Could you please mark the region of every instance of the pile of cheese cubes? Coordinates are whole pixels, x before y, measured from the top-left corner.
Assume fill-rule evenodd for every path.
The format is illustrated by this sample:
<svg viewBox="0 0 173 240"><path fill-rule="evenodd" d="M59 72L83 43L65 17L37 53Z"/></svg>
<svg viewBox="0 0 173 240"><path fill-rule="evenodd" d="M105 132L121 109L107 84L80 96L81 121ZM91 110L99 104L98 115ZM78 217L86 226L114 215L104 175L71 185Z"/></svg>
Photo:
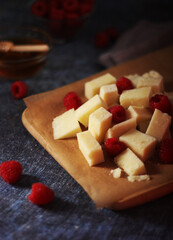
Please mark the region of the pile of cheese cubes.
<svg viewBox="0 0 173 240"><path fill-rule="evenodd" d="M170 137L169 129L171 124L171 116L156 109L153 114L151 112L149 108L149 101L151 97L157 93L164 93L163 78L158 72L152 70L140 76L137 74L126 76L132 83L134 87L133 89L123 91L121 95L118 94L118 90L116 86L117 79L109 73L104 74L101 76L85 83L85 96L88 100L80 106L77 110L71 109L56 117L52 123L54 139L61 139L73 137L77 137L79 148L90 166L92 166L104 162L104 157L102 143L108 138L114 137L125 143L127 145L127 149L114 158L117 168L113 173L114 177L120 177L122 168L129 176L129 180L134 181L136 176L142 175L141 179L147 179L146 170L144 162L151 157L155 150L156 144L165 137ZM111 105L121 104L126 110L126 120L120 123L113 125L112 120L112 114L107 110ZM82 131L80 123L88 130Z"/></svg>

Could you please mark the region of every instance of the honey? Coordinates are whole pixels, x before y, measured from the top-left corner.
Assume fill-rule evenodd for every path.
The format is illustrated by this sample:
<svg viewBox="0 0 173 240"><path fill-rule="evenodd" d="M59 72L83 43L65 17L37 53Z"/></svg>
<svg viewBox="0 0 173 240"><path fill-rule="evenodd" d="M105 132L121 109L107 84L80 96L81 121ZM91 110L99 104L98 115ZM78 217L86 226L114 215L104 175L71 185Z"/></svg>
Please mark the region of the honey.
<svg viewBox="0 0 173 240"><path fill-rule="evenodd" d="M41 70L47 59L48 52L36 51L22 52L21 50L20 52L14 51L8 51L6 52L0 51L0 76L13 80L17 80L27 78L32 76L40 70ZM45 44L44 42L38 39L30 38L23 38L17 39L9 39L8 40L13 42L16 46L19 45L33 45L37 44L42 45L40 44Z"/></svg>

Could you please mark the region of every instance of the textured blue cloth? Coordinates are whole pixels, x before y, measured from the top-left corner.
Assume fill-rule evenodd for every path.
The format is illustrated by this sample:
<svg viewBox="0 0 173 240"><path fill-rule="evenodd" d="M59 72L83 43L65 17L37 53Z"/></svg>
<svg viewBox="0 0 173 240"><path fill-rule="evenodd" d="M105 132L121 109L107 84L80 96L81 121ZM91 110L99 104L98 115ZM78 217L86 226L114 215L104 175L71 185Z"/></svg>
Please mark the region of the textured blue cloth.
<svg viewBox="0 0 173 240"><path fill-rule="evenodd" d="M14 185L9 185L0 178L0 240L32 240L75 239L124 240L162 240L160 239L169 240L173 239L173 194L169 195L150 203L138 207L123 211L118 212L105 209L97 210L94 204L80 186L76 182L44 149L27 131L23 126L21 120L21 115L25 107L23 100L16 100L11 96L10 89L11 81L0 78L0 163L11 159L19 161L23 167L23 174L19 182ZM98 0L96 3L95 11L80 34L74 39L66 44L60 45L55 44L47 62L44 68L38 74L31 78L26 79L29 89L29 95L47 91L70 83L81 79L96 73L104 69L98 64L97 60L102 51L95 48L93 44L93 38L96 31L99 31L110 25L116 26L120 31L124 31L140 20L144 18L148 20L159 21L169 20L173 18L172 13L172 1L132 1ZM16 0L1 1L0 14L0 20L6 21L14 19L23 22L30 21L29 14L27 11L29 5L28 1ZM39 207L29 202L27 198L31 190L31 184L38 181L42 182L53 189L56 197L52 203L44 207Z"/></svg>

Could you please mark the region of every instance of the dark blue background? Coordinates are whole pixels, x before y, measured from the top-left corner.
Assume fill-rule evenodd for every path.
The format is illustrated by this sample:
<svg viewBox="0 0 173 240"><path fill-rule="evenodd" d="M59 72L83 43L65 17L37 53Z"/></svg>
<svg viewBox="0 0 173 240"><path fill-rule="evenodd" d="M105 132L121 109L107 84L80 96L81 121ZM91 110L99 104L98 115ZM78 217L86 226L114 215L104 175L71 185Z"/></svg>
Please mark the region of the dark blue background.
<svg viewBox="0 0 173 240"><path fill-rule="evenodd" d="M173 195L171 194L155 201L135 208L119 212L113 211L107 209L97 210L94 204L80 186L75 181L39 144L27 131L23 126L21 120L21 115L25 107L23 100L14 100L10 92L11 81L0 78L0 162L6 161L11 159L19 161L23 166L23 174L21 179L16 185L10 186L0 178L0 239L4 240L37 239L101 239L136 240L140 239L155 240L161 239L168 240L173 239ZM95 48L93 44L93 38L96 32L110 26L115 26L121 33L133 26L140 20L145 19L157 22L162 21L167 21L173 19L173 1L149 0L134 1L123 0L119 1L113 0L97 0L94 12L79 35L74 39L62 45L54 44L53 49L45 66L38 74L31 78L26 79L29 89L29 95L47 91L81 79L96 73L104 69L97 61L98 57L103 51ZM18 21L23 23L36 24L31 17L28 10L30 1L16 0L0 0L0 16L1 24L6 21ZM32 183L40 181L53 189L56 196L52 204L43 207L39 207L29 202L27 197L30 192Z"/></svg>

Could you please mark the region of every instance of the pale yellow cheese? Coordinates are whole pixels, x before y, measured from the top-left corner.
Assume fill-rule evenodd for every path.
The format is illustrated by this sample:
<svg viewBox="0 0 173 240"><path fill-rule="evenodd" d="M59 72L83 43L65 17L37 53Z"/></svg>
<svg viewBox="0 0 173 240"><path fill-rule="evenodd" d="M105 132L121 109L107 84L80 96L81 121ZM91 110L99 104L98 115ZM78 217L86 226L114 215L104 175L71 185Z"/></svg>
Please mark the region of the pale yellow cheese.
<svg viewBox="0 0 173 240"><path fill-rule="evenodd" d="M77 120L75 116L75 112L74 109L71 109L67 111L53 119L52 125L53 129L53 133L54 139L61 139L66 138L75 137L78 132L81 132L81 128L78 121Z"/></svg>
<svg viewBox="0 0 173 240"><path fill-rule="evenodd" d="M137 86L138 80L140 77L140 75L136 74L133 74L125 76L126 77L131 81L133 86L136 88Z"/></svg>
<svg viewBox="0 0 173 240"><path fill-rule="evenodd" d="M145 175L140 175L132 176L132 175L127 177L127 178L129 182L133 182L137 181L138 182L145 181L149 181L150 180L150 176L147 174L143 174Z"/></svg>
<svg viewBox="0 0 173 240"><path fill-rule="evenodd" d="M89 120L88 129L98 142L102 142L104 138L106 132L111 125L112 121L112 114L104 108L102 107L101 107L95 111L91 114L90 113Z"/></svg>
<svg viewBox="0 0 173 240"><path fill-rule="evenodd" d="M133 89L129 90L123 91L121 95L120 96L120 103L124 108L128 108L130 105L135 106L149 107L149 99L150 99L152 95L152 91L151 87L144 87L142 88Z"/></svg>
<svg viewBox="0 0 173 240"><path fill-rule="evenodd" d="M115 163L121 168L129 175L137 175L144 174L146 173L146 169L144 164L138 157L135 153L128 148L127 149L114 158Z"/></svg>
<svg viewBox="0 0 173 240"><path fill-rule="evenodd" d="M97 141L88 130L77 134L77 137L79 148L82 153L87 161L89 165L89 166L93 166L100 163L104 162L104 157L101 145L97 142Z"/></svg>
<svg viewBox="0 0 173 240"><path fill-rule="evenodd" d="M115 83L113 84L112 84L101 86L99 94L102 99L103 99L107 106L108 107L114 104L117 104L119 99L119 96L117 87Z"/></svg>
<svg viewBox="0 0 173 240"><path fill-rule="evenodd" d="M97 109L101 107L105 107L105 103L104 102L100 97L98 94L96 95L87 101L83 104L75 111L77 120L81 123L86 127L88 127L88 125L89 115Z"/></svg>
<svg viewBox="0 0 173 240"><path fill-rule="evenodd" d="M119 137L132 128L136 128L136 120L135 118L131 118L131 119L126 120L120 123L116 124L111 128L110 127L106 133L105 138L105 139L114 137L118 139Z"/></svg>
<svg viewBox="0 0 173 240"><path fill-rule="evenodd" d="M148 127L146 131L146 135L147 134L154 137L159 141L163 140L162 139L168 131L171 123L171 116L166 113L164 113L157 109L155 109L155 110L152 117Z"/></svg>
<svg viewBox="0 0 173 240"><path fill-rule="evenodd" d="M123 142L139 157L142 161L146 161L153 153L154 152L157 141L156 138L153 137L139 131L135 129L131 129L123 135L118 139Z"/></svg>
<svg viewBox="0 0 173 240"><path fill-rule="evenodd" d="M152 116L152 114L149 108L147 108L140 106L129 106L129 107L126 112L127 119L128 118L136 118L137 124L140 122L147 121L145 120L150 120Z"/></svg>
<svg viewBox="0 0 173 240"><path fill-rule="evenodd" d="M94 95L99 94L100 87L104 85L111 84L115 83L116 82L116 78L112 75L109 73L107 73L90 81L86 82L84 87L85 97L88 99L92 98Z"/></svg>
<svg viewBox="0 0 173 240"><path fill-rule="evenodd" d="M159 93L163 91L164 90L163 83L163 77L157 72L152 70L152 71L149 72L144 74L138 79L137 88L146 87L151 86L154 94L157 93Z"/></svg>

